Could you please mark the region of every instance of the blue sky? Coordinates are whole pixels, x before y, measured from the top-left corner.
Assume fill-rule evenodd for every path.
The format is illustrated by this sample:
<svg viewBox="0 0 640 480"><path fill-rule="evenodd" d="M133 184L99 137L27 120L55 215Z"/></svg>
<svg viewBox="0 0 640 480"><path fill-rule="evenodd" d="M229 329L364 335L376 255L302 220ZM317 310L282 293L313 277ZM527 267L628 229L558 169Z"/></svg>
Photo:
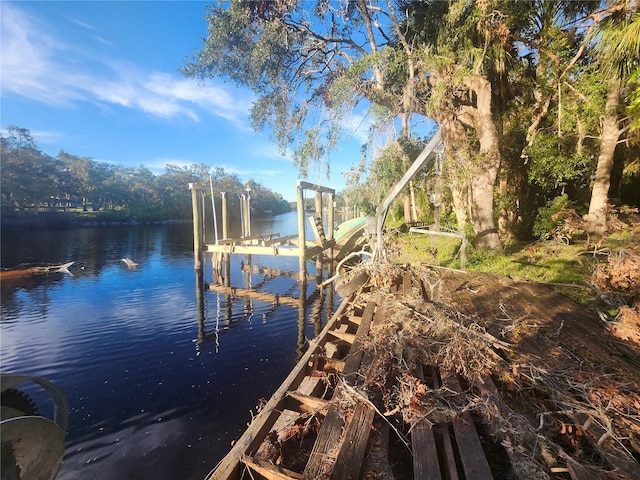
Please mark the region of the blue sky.
<svg viewBox="0 0 640 480"><path fill-rule="evenodd" d="M142 165L159 174L167 164L187 165L201 163L222 168L246 181L252 179L294 201L298 173L290 158L282 157L266 132L256 133L250 128L249 111L253 98L252 92L214 78L204 85L182 76L177 70L201 45L201 39L206 36L205 7L210 2L190 1L85 2L33 1L10 2L2 0L0 4L1 31L0 74L1 95L0 118L2 130L11 124L29 129L40 149L55 157L61 149L74 155L92 158L97 161L133 167ZM308 181L342 189L344 185L343 173L360 160L360 147L366 134L366 121L354 116L351 125L359 125L330 157L331 178L327 179L319 172L311 171Z"/></svg>

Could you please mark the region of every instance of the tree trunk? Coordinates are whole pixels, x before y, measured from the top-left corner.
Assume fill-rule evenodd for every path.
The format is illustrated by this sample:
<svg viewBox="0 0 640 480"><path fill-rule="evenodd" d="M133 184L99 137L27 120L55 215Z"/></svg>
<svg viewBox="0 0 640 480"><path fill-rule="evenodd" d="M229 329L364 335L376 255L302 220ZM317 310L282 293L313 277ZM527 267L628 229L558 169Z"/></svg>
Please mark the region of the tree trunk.
<svg viewBox="0 0 640 480"><path fill-rule="evenodd" d="M504 237L513 238L513 230L517 220L517 211L513 204L514 192L511 183L513 180L512 176L509 171L505 171L499 183L499 194L501 199L501 203L498 214L498 226L500 234Z"/></svg>
<svg viewBox="0 0 640 480"><path fill-rule="evenodd" d="M444 143L446 159L444 165L441 166L443 177L452 194L453 209L456 216L458 230L463 231L468 221L467 211L468 209L467 193L468 187L466 178L468 177L466 170L469 162L469 153L465 130L461 123L455 119L450 119L445 123L441 121Z"/></svg>
<svg viewBox="0 0 640 480"><path fill-rule="evenodd" d="M491 85L488 80L480 76L471 76L465 79L465 84L477 95L477 108L462 108L459 118L473 127L477 133L479 144L478 158L472 164L470 184L471 190L470 206L477 245L494 249L500 248L501 244L494 218L494 188L500 164L499 137L497 128L492 115L491 102Z"/></svg>
<svg viewBox="0 0 640 480"><path fill-rule="evenodd" d="M606 217L606 211L615 149L619 138L622 132L620 128L617 110L620 99L620 85L618 81L612 81L609 85L600 138L600 150L596 170L596 174L591 197L587 219L589 233L598 236L604 234L607 228Z"/></svg>
<svg viewBox="0 0 640 480"><path fill-rule="evenodd" d="M415 188L413 180L410 180L409 185L411 204L411 213L413 223L418 221L418 216L417 212L416 201Z"/></svg>

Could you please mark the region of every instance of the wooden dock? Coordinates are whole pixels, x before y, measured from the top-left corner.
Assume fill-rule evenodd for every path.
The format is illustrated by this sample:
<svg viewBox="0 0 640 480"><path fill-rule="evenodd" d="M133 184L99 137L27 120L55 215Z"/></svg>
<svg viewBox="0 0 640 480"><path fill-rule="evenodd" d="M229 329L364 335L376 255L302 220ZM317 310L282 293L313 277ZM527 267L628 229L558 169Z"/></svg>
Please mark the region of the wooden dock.
<svg viewBox="0 0 640 480"><path fill-rule="evenodd" d="M366 456L378 431L388 429L387 425L373 427L376 410L374 404L356 390L370 374L374 359L365 354L363 347L372 324L384 322L389 313L385 307L371 300L361 304L356 294L344 302L279 389L256 417L246 432L208 478L212 480L231 479L277 479L360 478ZM470 413L462 413L459 418L447 423L433 424L427 420L419 422L411 432L407 452L412 452L413 478L426 480L462 478L483 480L493 478ZM463 393L455 374L450 372L444 375L435 367L426 367L415 374L434 389L450 389L452 402ZM406 275L398 291L398 296L411 289L411 277ZM304 448L294 447L306 443Z"/></svg>
<svg viewBox="0 0 640 480"><path fill-rule="evenodd" d="M215 244L206 244L204 240L202 206L198 197L201 190L192 183L189 187L192 193L192 204L194 223L194 243L195 269L199 270L204 252L213 253L214 275L224 283L229 277L228 272L224 275L220 273L228 264L229 255L234 254L298 257L299 263L299 282L305 282L307 275L307 261L315 258L320 271L323 258L333 260L333 247L337 244L334 238L335 204L335 190L330 188L298 180L297 193L298 234L282 236L277 232L251 234L251 218L250 191L242 192L218 192L221 196L222 228L222 238L217 238L217 223L214 217L216 236ZM230 237L229 232L229 218L227 197L228 193L236 193L241 199L240 205L241 233L240 237ZM305 191L312 191L314 196L314 215L305 218ZM306 224L308 220L314 237L308 240L306 236ZM328 225L325 233L324 224ZM212 190L211 195L215 194Z"/></svg>
<svg viewBox="0 0 640 480"><path fill-rule="evenodd" d="M553 479L640 479L640 465L612 440L604 437L598 425L608 424L594 409L583 415L585 399L576 393L575 405L566 391L552 391L564 380L575 386L570 371L584 381L592 370L576 354L556 361L558 372L549 364L541 363L544 373L524 373L524 359L537 359L538 348L528 353L529 339L523 340L523 351L516 353L515 345L491 333L500 321L494 317L483 325L458 311L439 314L447 306L437 303L438 298L491 312L490 305L514 293L517 283L486 276L475 277L464 272L447 272L447 284L437 269L411 270L394 267L374 280L359 271L357 285L349 287L349 294L281 386L253 420L250 426L206 479L210 480L245 479L382 479L463 480L548 478ZM626 382L608 384L607 391L624 391L639 407L640 391ZM632 422L638 413L629 412L626 417L609 421L610 435L624 437L614 425L618 420ZM625 368L618 357L609 359L609 368ZM514 401L514 382L522 384L519 400ZM550 295L565 313L569 303ZM559 327L572 325L573 320L566 316ZM596 366L593 370L592 383L601 378ZM583 310L576 310L582 324L587 321ZM456 344L465 346L467 352L455 352ZM402 317L401 308L411 313L412 318ZM491 290L492 295L485 295L481 283ZM473 364L478 359L485 359L485 365ZM380 368L396 362L395 369Z"/></svg>

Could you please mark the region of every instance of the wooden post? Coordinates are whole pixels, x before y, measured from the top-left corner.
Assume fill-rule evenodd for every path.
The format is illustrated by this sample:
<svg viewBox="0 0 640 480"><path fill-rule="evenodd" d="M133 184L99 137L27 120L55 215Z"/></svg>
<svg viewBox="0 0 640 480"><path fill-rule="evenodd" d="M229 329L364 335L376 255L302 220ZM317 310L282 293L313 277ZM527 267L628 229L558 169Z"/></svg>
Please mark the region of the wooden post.
<svg viewBox="0 0 640 480"><path fill-rule="evenodd" d="M404 222L406 223L410 223L411 221L411 203L410 198L409 196L405 196L403 200L404 200Z"/></svg>
<svg viewBox="0 0 640 480"><path fill-rule="evenodd" d="M247 236L245 228L246 224L245 223L245 195L243 194L237 194L240 199L240 220L241 230L240 237L243 238Z"/></svg>
<svg viewBox="0 0 640 480"><path fill-rule="evenodd" d="M315 211L316 217L318 217L322 218L322 192L317 191L316 193L315 191L315 199L314 197L315 205Z"/></svg>
<svg viewBox="0 0 640 480"><path fill-rule="evenodd" d="M200 344L205 341L206 334L204 325L205 319L204 287L203 275L200 275L196 269L196 305L198 328L197 343Z"/></svg>
<svg viewBox="0 0 640 480"><path fill-rule="evenodd" d="M297 354L296 361L300 360L304 354L307 340L305 335L306 317L306 295L307 285L306 281L298 281L299 289L298 318L297 324L298 328L297 348L296 351Z"/></svg>
<svg viewBox="0 0 640 480"><path fill-rule="evenodd" d="M222 237L225 239L229 238L228 208L226 192L221 192L221 200L222 222ZM224 283L226 286L230 286L230 254L226 253L223 255L223 259L225 268Z"/></svg>
<svg viewBox="0 0 640 480"><path fill-rule="evenodd" d="M335 237L334 225L335 219L335 193L332 193L327 196L328 200L327 214L328 218L328 237L330 241L333 241ZM328 252L328 270L327 277L332 279L334 272L334 249L333 245ZM328 288L328 299L327 312L329 312L329 317L333 312L333 281Z"/></svg>
<svg viewBox="0 0 640 480"><path fill-rule="evenodd" d="M199 197L200 189L193 183L189 183L187 187L191 190L192 204L193 223L194 243L194 270L202 272L203 244L203 236L201 203Z"/></svg>
<svg viewBox="0 0 640 480"><path fill-rule="evenodd" d="M333 193L328 195L327 217L328 227L327 233L330 240L334 239L334 233L335 211L335 194Z"/></svg>
<svg viewBox="0 0 640 480"><path fill-rule="evenodd" d="M319 230L322 231L323 219L323 193L320 191L316 191L315 196L315 216L317 220L315 224L320 225ZM322 284L323 280L323 263L322 261L324 253L322 250L316 257L316 281L317 285ZM322 238L321 241L325 241Z"/></svg>
<svg viewBox="0 0 640 480"><path fill-rule="evenodd" d="M223 238L225 239L229 238L228 226L228 210L227 203L226 192L221 192L222 200L222 207L221 205L222 213L222 218Z"/></svg>
<svg viewBox="0 0 640 480"><path fill-rule="evenodd" d="M299 262L299 282L306 281L306 244L305 225L304 200L303 189L299 180L296 188L297 192L297 205L298 227Z"/></svg>

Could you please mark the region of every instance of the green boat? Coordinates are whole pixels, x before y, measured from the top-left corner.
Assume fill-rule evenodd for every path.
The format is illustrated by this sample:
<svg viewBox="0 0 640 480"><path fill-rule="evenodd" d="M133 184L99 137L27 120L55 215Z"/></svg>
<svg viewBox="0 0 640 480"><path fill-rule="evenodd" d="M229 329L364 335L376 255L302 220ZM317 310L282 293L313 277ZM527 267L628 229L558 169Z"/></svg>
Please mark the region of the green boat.
<svg viewBox="0 0 640 480"><path fill-rule="evenodd" d="M356 217L340 224L334 233L334 238L336 243L334 248L336 261L339 261L350 253L360 248L367 241L365 234L367 226L367 217Z"/></svg>

